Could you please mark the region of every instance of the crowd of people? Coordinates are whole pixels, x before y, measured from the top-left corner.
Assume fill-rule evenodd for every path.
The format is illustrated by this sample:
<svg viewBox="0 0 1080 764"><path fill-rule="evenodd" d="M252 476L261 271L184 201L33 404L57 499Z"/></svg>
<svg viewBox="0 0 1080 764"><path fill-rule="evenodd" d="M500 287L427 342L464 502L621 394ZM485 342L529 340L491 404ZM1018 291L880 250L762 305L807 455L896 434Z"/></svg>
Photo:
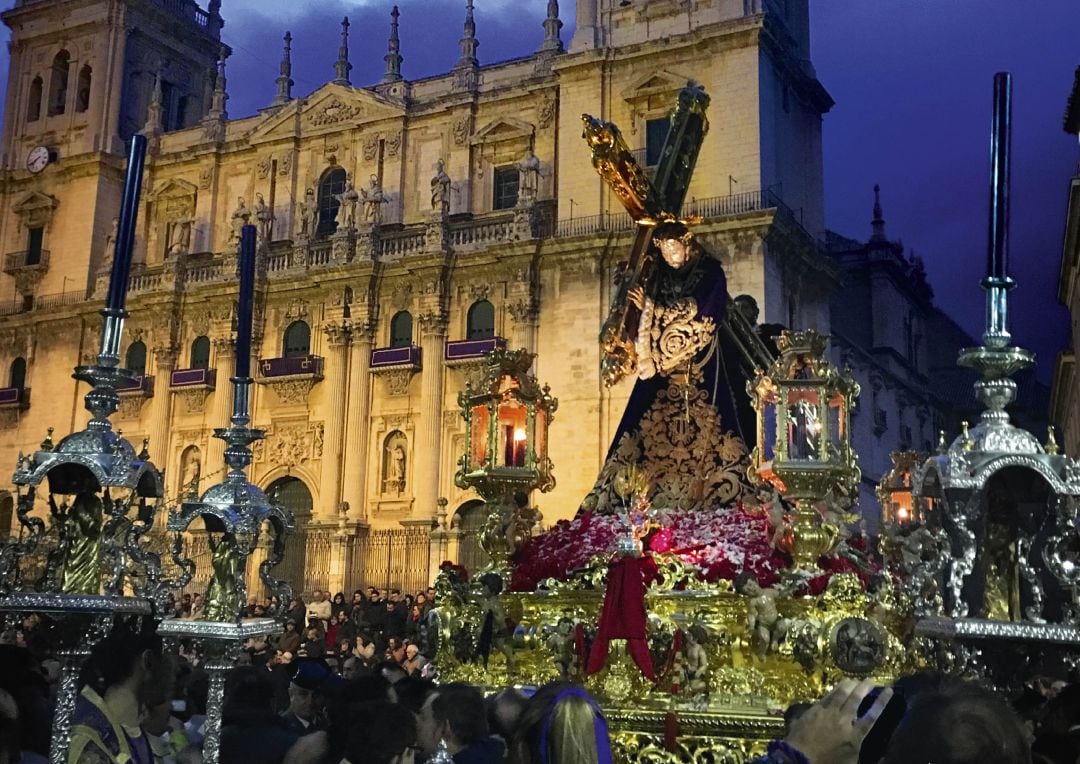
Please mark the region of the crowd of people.
<svg viewBox="0 0 1080 764"><path fill-rule="evenodd" d="M308 603L297 598L280 613L288 626L277 639L253 641L226 677L219 761L268 764L504 764L604 764L617 760L603 709L582 687L560 681L537 688L512 687L487 696L471 685L438 682L407 635L408 614L432 606L428 591L409 597L369 590L330 599L316 591ZM785 715L786 735L773 741L754 764L1075 764L1080 761L1080 687L1042 681L1014 700L978 684L938 674L923 673L901 678L887 688L845 679L817 703L792 706ZM188 764L202 761L209 678L191 644L167 651L151 619L117 621L86 662L72 725L69 762L83 764ZM0 764L46 762L60 668L52 649L55 626L48 617L30 616L4 634L0 650ZM251 602L251 614L273 605Z"/></svg>

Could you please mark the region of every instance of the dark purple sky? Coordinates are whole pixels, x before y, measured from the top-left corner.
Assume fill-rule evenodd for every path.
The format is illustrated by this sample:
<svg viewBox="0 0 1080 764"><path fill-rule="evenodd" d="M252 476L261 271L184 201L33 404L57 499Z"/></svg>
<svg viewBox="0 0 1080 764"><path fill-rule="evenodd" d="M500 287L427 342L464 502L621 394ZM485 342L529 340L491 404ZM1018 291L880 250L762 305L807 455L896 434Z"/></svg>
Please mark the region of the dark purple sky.
<svg viewBox="0 0 1080 764"><path fill-rule="evenodd" d="M1080 1L1042 0L1036 4L1007 0L822 0L812 3L813 58L820 79L837 102L824 123L827 225L843 234L864 239L869 235L873 185L880 182L888 233L924 258L939 303L977 337L982 331L982 293L978 285L987 248L988 140L993 72L1006 69L1014 74L1014 127L1011 263L1019 287L1013 293L1013 334L1018 342L1038 351L1040 378L1049 379L1055 354L1067 344L1068 314L1056 299L1067 185L1080 155L1075 140L1062 132L1061 119L1075 68L1080 62ZM249 115L273 98L283 31L293 32L295 94L307 94L332 77L342 15L348 14L352 23L350 42L354 84L371 84L382 74L390 1L223 0L224 38L235 50L228 67L231 116ZM405 77L416 78L446 71L457 60L465 0L399 0ZM481 62L492 62L533 52L541 43L546 0L475 0ZM574 2L563 0L564 42L571 36ZM6 56L0 74L6 81Z"/></svg>

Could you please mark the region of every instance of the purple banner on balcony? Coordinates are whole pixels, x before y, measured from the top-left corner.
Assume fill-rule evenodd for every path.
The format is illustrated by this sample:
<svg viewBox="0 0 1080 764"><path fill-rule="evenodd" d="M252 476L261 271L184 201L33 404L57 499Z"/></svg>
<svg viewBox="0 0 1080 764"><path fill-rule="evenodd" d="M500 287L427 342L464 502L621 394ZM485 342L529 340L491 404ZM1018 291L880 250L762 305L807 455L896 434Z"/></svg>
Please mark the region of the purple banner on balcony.
<svg viewBox="0 0 1080 764"><path fill-rule="evenodd" d="M321 376L323 358L318 356L309 355L295 357L264 359L259 360L259 375L266 378L301 375L308 375Z"/></svg>
<svg viewBox="0 0 1080 764"><path fill-rule="evenodd" d="M402 366L412 366L416 368L421 368L421 347L411 345L394 348L379 348L372 351L370 365L372 369Z"/></svg>
<svg viewBox="0 0 1080 764"><path fill-rule="evenodd" d="M151 375L141 375L134 378L132 381L118 385L117 392L121 394L134 394L138 393L150 398L153 394L153 389L154 377Z"/></svg>
<svg viewBox="0 0 1080 764"><path fill-rule="evenodd" d="M445 346L445 361L452 361L466 360L480 358L490 353L496 349L506 347L506 339L499 337L487 338L489 339L474 340L448 341Z"/></svg>
<svg viewBox="0 0 1080 764"><path fill-rule="evenodd" d="M202 386L214 388L216 379L216 369L192 368L194 369L187 369L175 370L171 372L170 382L170 386L174 388Z"/></svg>
<svg viewBox="0 0 1080 764"><path fill-rule="evenodd" d="M30 390L27 388L9 387L7 388L0 388L0 407L10 407L28 404Z"/></svg>

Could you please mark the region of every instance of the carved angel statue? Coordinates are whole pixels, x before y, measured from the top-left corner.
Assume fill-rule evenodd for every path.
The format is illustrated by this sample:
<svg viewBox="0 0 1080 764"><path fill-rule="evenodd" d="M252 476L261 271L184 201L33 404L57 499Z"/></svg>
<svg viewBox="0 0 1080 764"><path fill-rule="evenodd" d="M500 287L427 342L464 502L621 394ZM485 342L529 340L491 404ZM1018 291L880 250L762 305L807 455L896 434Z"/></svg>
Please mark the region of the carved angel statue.
<svg viewBox="0 0 1080 764"><path fill-rule="evenodd" d="M64 531L67 539L70 543L64 564L62 590L66 594L99 594L101 582L101 539L104 514L102 499L93 493L83 492L78 494L64 517Z"/></svg>
<svg viewBox="0 0 1080 764"><path fill-rule="evenodd" d="M197 497L201 472L201 459L198 451L194 449L188 453L183 466L183 471L180 488L187 497Z"/></svg>
<svg viewBox="0 0 1080 764"><path fill-rule="evenodd" d="M743 572L735 579L734 586L735 590L748 598L747 630L751 640L751 646L758 658L763 658L770 652L776 650L785 638L789 624L788 620L782 617L776 604L781 592L774 587L762 588L749 572Z"/></svg>
<svg viewBox="0 0 1080 764"><path fill-rule="evenodd" d="M240 602L238 584L241 558L235 537L231 532L225 532L217 539L210 533L207 537L211 552L212 575L208 586L204 615L206 620L217 621L234 621L239 614Z"/></svg>
<svg viewBox="0 0 1080 764"><path fill-rule="evenodd" d="M682 692L694 694L707 691L707 677L709 665L707 653L704 646L707 639L707 633L700 625L696 623L682 633L684 637L682 671L680 682Z"/></svg>
<svg viewBox="0 0 1080 764"><path fill-rule="evenodd" d="M386 197L382 189L377 176L373 174L370 179L370 183L368 188L363 190L362 194L365 222L371 225L379 225L381 221L381 216L382 212L381 207L389 201Z"/></svg>
<svg viewBox="0 0 1080 764"><path fill-rule="evenodd" d="M351 180L347 180L344 191L336 196L339 202L338 227L342 230L352 230L355 226L355 217L356 207L359 200L360 196L353 186Z"/></svg>
<svg viewBox="0 0 1080 764"><path fill-rule="evenodd" d="M439 159L436 164L436 174L431 180L431 203L432 211L443 216L448 215L450 210L450 201L451 179L445 171L445 165L443 160Z"/></svg>
<svg viewBox="0 0 1080 764"><path fill-rule="evenodd" d="M517 165L519 175L518 204L536 201L539 190L540 160L536 157L531 149L527 149L524 158Z"/></svg>

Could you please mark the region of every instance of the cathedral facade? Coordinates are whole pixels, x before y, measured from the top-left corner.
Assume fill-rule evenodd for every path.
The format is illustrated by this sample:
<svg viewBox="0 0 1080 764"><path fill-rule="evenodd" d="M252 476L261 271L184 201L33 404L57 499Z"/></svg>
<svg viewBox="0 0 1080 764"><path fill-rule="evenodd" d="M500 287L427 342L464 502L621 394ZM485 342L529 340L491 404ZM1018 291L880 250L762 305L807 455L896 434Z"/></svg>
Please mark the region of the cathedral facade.
<svg viewBox="0 0 1080 764"><path fill-rule="evenodd" d="M276 97L254 117L230 118L220 2L203 9L190 0L21 0L2 17L13 33L2 148L0 323L0 464L35 449L51 426L61 435L84 425L83 390L71 377L71 368L95 354L122 183L124 143L137 131L149 137L122 361L141 375L112 419L130 441L148 440L152 460L165 471L168 497L173 503L222 478L224 443L210 436L229 419L238 228L248 222L259 227L253 425L267 430L250 477L297 514L298 530L288 565L298 586L338 589L366 584L420 587L441 559L476 560L475 528L484 515L478 497L453 485L465 433L456 398L489 350L506 345L536 353L533 371L560 401L549 439L558 487L536 500L548 523L572 516L594 481L629 392L629 380L609 390L601 382L597 332L611 301L615 268L627 255L633 233L631 221L593 170L580 130L583 112L614 121L646 166L655 164L677 92L693 79L711 95L711 129L702 147L685 210L704 219L694 232L725 267L731 293L753 295L765 322L830 330L830 295L841 282L841 268L824 245L821 119L833 104L810 65L807 0L701 0L695 3L579 1L574 36L564 47L557 1L550 0L534 52L505 63L481 64L475 56L478 20L466 9L460 59L442 75L411 81L402 70L401 46L408 44L395 7L389 16L385 75L376 83L351 83L346 25L333 79L308 95L292 93L290 40L286 35Z"/></svg>

